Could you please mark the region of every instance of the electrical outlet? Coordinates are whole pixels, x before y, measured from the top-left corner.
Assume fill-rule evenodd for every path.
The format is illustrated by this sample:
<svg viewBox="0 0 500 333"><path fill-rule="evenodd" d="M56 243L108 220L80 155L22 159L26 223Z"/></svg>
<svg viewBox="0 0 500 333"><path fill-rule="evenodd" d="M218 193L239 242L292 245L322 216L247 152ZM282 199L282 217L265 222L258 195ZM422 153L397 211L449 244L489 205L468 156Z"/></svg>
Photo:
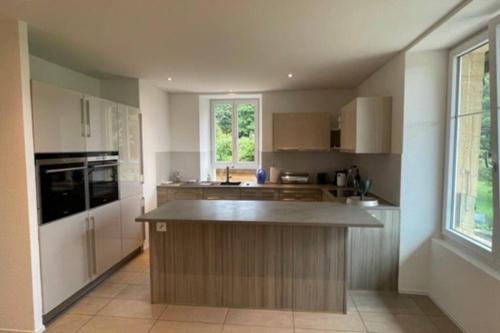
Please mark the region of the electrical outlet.
<svg viewBox="0 0 500 333"><path fill-rule="evenodd" d="M167 230L167 223L163 222L159 223L156 223L156 231L159 232L166 232Z"/></svg>

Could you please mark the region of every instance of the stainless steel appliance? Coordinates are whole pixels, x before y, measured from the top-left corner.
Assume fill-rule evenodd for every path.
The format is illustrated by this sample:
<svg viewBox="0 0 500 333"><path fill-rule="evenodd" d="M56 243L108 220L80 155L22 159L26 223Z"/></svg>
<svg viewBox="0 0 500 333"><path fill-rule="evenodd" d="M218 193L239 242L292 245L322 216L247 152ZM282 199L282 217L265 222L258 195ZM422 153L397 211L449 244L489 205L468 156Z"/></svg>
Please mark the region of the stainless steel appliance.
<svg viewBox="0 0 500 333"><path fill-rule="evenodd" d="M118 170L119 163L118 161L119 157L117 152L113 152L100 155L87 157L88 169L89 206L91 208L100 206L119 199Z"/></svg>
<svg viewBox="0 0 500 333"><path fill-rule="evenodd" d="M82 212L90 208L96 207L119 199L118 178L118 152L94 152L90 153L43 153L35 154L37 185L37 201L39 213L39 224L45 224L60 219L64 217Z"/></svg>
<svg viewBox="0 0 500 333"><path fill-rule="evenodd" d="M309 175L310 174L306 173L305 173L283 172L280 177L281 182L284 184L305 184L309 183Z"/></svg>
<svg viewBox="0 0 500 333"><path fill-rule="evenodd" d="M83 153L74 153L58 154L44 153L35 155L37 175L37 187L39 218L39 223L44 224L74 214L81 212L86 210L86 179L87 175L86 170L86 159Z"/></svg>

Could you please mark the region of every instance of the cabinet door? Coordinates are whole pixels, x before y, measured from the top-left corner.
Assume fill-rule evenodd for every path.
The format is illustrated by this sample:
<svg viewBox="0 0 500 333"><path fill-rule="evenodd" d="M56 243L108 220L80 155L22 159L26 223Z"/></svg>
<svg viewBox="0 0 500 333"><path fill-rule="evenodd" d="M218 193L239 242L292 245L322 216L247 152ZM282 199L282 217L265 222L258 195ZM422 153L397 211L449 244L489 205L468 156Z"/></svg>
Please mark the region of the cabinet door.
<svg viewBox="0 0 500 333"><path fill-rule="evenodd" d="M143 245L144 237L144 224L135 221L135 219L142 214L142 194L130 197L120 200L121 210L122 236L123 248L122 258L126 256L139 247Z"/></svg>
<svg viewBox="0 0 500 333"><path fill-rule="evenodd" d="M89 215L92 227L93 271L93 275L99 275L103 273L115 264L120 261L122 252L122 236L120 214L120 201L115 201L115 202L90 210Z"/></svg>
<svg viewBox="0 0 500 333"><path fill-rule="evenodd" d="M241 198L240 189L228 188L207 188L206 190L205 188L203 199L210 200L240 200Z"/></svg>
<svg viewBox="0 0 500 333"><path fill-rule="evenodd" d="M118 126L117 107L116 103L106 100L94 97L86 97L85 105L86 127L86 151L114 151L118 150Z"/></svg>
<svg viewBox="0 0 500 333"><path fill-rule="evenodd" d="M357 133L356 118L356 101L354 101L342 108L341 113L341 151L354 152L356 149L356 137Z"/></svg>
<svg viewBox="0 0 500 333"><path fill-rule="evenodd" d="M322 112L312 112L308 113L273 113L273 147L275 151L297 150L302 151L330 151L331 121L331 114Z"/></svg>
<svg viewBox="0 0 500 333"><path fill-rule="evenodd" d="M46 314L87 284L90 280L89 254L90 248L88 233L88 229L87 212L74 215L46 224L40 226L39 233L41 268L43 299L43 313Z"/></svg>
<svg viewBox="0 0 500 333"><path fill-rule="evenodd" d="M140 113L138 109L118 104L118 143L120 159L119 176L120 174L120 198L126 198L135 195L142 194L142 186L141 175L142 171L141 164L142 160L141 133L141 128Z"/></svg>
<svg viewBox="0 0 500 333"><path fill-rule="evenodd" d="M34 142L35 152L64 152L85 151L85 136L83 104L82 94L54 86L47 83L36 81L31 81Z"/></svg>
<svg viewBox="0 0 500 333"><path fill-rule="evenodd" d="M201 189L190 189L184 188L186 189L175 189L169 190L168 197L168 201L175 200L198 200L203 199L203 190Z"/></svg>
<svg viewBox="0 0 500 333"><path fill-rule="evenodd" d="M322 191L318 189L282 189L279 193L280 200L285 201L322 201Z"/></svg>

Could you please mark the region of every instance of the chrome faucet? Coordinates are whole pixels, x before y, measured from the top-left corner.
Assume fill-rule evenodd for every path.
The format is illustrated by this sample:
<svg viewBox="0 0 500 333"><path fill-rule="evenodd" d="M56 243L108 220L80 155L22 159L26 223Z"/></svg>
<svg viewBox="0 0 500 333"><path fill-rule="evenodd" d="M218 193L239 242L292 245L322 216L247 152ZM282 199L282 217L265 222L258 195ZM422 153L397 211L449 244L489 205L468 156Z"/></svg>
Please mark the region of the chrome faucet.
<svg viewBox="0 0 500 333"><path fill-rule="evenodd" d="M226 168L226 181L224 182L229 183L230 181L231 176L229 174L229 169L230 169L228 165Z"/></svg>

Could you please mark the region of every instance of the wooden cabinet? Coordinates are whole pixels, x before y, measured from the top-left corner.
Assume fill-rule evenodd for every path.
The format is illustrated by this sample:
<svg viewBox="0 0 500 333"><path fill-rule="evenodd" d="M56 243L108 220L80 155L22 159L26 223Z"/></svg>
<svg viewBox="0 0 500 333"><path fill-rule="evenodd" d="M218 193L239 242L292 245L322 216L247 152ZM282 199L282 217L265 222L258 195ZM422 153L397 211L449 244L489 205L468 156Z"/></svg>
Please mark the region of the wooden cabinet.
<svg viewBox="0 0 500 333"><path fill-rule="evenodd" d="M82 213L73 215L51 223L41 225L39 229L40 254L43 300L43 313L46 314L71 296L91 280L91 272L89 264L90 248L89 227L87 217L87 211Z"/></svg>
<svg viewBox="0 0 500 333"><path fill-rule="evenodd" d="M241 197L239 188L208 188L204 190L203 199L208 200L239 200Z"/></svg>
<svg viewBox="0 0 500 333"><path fill-rule="evenodd" d="M159 206L169 201L176 200L199 200L203 199L203 189L195 188L167 188L157 187L157 202L158 206Z"/></svg>
<svg viewBox="0 0 500 333"><path fill-rule="evenodd" d="M85 99L85 103L86 141L86 151L114 151L118 150L118 130L117 103L96 97L86 96Z"/></svg>
<svg viewBox="0 0 500 333"><path fill-rule="evenodd" d="M92 265L93 275L97 276L103 273L121 260L122 256L122 238L120 214L120 202L117 201L112 203L95 208L89 211L89 217L91 225L92 239Z"/></svg>
<svg viewBox="0 0 500 333"><path fill-rule="evenodd" d="M390 210L375 209L367 211L384 224L384 228L350 228L349 232L350 264L350 269L348 274L349 280L349 289L362 290L398 291L399 248L400 223L398 210Z"/></svg>
<svg viewBox="0 0 500 333"><path fill-rule="evenodd" d="M122 257L125 257L135 250L143 245L144 239L144 224L135 222L135 218L143 214L142 194L128 197L120 201L121 215L122 243Z"/></svg>
<svg viewBox="0 0 500 333"><path fill-rule="evenodd" d="M54 86L44 82L31 81L32 97L33 126L34 140L34 148L36 153L47 152L72 152L85 151L85 137L86 133L83 95L81 93Z"/></svg>
<svg viewBox="0 0 500 333"><path fill-rule="evenodd" d="M118 104L117 108L118 128L118 147L120 159L119 174L119 182L120 198L125 198L136 195L142 194L142 160L141 137L141 118L139 109L124 105Z"/></svg>
<svg viewBox="0 0 500 333"><path fill-rule="evenodd" d="M319 189L279 189L279 200L288 201L322 201L323 197L323 192Z"/></svg>
<svg viewBox="0 0 500 333"><path fill-rule="evenodd" d="M341 131L341 144L340 151L354 153L390 153L391 149L391 133L392 101L392 97L358 97L341 109L341 121L340 125Z"/></svg>
<svg viewBox="0 0 500 333"><path fill-rule="evenodd" d="M274 151L330 151L331 119L331 113L311 112L309 113L273 113L273 147Z"/></svg>
<svg viewBox="0 0 500 333"><path fill-rule="evenodd" d="M244 200L278 200L278 191L274 189L249 188L243 188L245 189L241 189L241 199Z"/></svg>

